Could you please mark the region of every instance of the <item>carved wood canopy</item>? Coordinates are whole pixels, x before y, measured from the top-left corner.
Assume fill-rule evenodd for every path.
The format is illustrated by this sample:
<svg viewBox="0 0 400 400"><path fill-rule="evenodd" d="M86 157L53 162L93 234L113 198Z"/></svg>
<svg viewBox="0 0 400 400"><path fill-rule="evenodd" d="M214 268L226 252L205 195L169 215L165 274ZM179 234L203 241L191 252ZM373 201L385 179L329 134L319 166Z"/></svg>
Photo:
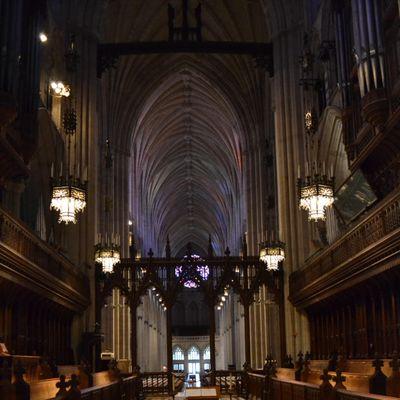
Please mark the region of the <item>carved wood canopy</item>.
<svg viewBox="0 0 400 400"><path fill-rule="evenodd" d="M264 263L260 261L258 257L230 257L228 253L225 257L215 257L198 260L189 257L185 259L169 258L156 258L150 257L135 261L128 259L122 260L113 273L107 275L101 280L100 289L100 300L102 305L106 297L111 295L113 288L119 288L122 294L128 298L131 307L138 307L140 299L150 289L155 288L162 298L166 307L172 307L176 300L178 295L183 289L187 281L194 281L198 287L205 295L206 299L210 305L217 305L219 296L222 296L226 287L231 288L239 297L241 304L250 305L254 300L254 296L262 285L266 285L274 296L275 302L279 301L281 271L273 272L267 270ZM207 266L209 273L206 279L199 271L199 267Z"/></svg>

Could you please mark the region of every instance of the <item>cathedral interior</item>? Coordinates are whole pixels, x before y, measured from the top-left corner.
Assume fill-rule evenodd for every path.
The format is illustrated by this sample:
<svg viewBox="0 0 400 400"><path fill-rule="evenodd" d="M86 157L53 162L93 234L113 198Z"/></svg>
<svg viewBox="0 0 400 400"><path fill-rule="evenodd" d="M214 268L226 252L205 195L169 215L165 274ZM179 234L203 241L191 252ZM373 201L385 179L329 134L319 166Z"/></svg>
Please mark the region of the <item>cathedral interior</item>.
<svg viewBox="0 0 400 400"><path fill-rule="evenodd" d="M132 400L176 398L192 400L231 399L260 400L347 400L400 398L400 75L400 0L0 0L0 400Z"/></svg>

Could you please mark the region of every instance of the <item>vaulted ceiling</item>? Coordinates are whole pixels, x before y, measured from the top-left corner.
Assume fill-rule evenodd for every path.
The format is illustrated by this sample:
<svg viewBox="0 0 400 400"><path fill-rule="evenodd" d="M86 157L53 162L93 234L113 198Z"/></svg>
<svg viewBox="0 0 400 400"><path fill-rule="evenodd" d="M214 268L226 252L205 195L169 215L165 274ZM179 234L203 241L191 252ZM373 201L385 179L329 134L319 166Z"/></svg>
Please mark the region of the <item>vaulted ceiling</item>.
<svg viewBox="0 0 400 400"><path fill-rule="evenodd" d="M101 91L102 133L110 136L116 148L130 153L131 207L136 230L144 250L152 249L160 254L169 234L173 254L181 253L189 240L198 252L205 254L210 234L216 252L221 254L227 245L237 253L241 236L246 229L248 192L251 188L252 168L251 153L264 142L266 85L265 72L254 67L254 61L248 56L175 54L169 55L125 56L120 58L117 68L103 75ZM114 0L105 4L101 42L121 42L167 40L167 2L159 0ZM266 10L261 0L203 0L203 40L268 42L268 32ZM182 1L170 1L175 7L179 26ZM198 1L192 1L190 5L192 15Z"/></svg>

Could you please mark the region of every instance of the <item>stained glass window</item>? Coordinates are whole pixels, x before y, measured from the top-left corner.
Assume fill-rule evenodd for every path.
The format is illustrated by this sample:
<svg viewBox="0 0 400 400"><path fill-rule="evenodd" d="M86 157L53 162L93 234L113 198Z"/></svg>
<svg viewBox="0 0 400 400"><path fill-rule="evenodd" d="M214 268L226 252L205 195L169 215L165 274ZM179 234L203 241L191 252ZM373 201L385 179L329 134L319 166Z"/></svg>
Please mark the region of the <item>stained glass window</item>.
<svg viewBox="0 0 400 400"><path fill-rule="evenodd" d="M202 280L207 280L209 275L209 267L206 265L197 265L197 270ZM188 288L196 288L200 285L192 280L186 280L188 281L184 282L184 286ZM184 266L177 266L175 269L175 276L180 277L182 274ZM199 256L194 254L190 257L195 261L199 261L203 260ZM185 255L184 260L188 259Z"/></svg>

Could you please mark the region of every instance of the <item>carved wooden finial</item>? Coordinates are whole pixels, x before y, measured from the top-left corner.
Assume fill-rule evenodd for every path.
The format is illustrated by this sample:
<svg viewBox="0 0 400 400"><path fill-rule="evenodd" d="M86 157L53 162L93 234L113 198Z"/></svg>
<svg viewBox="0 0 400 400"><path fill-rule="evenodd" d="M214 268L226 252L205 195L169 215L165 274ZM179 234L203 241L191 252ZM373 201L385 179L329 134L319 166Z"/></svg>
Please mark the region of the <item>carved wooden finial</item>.
<svg viewBox="0 0 400 400"><path fill-rule="evenodd" d="M77 400L81 399L81 393L79 387L78 387L80 383L76 374L72 374L71 376L71 380L69 382L70 389L69 389L67 397L68 400Z"/></svg>
<svg viewBox="0 0 400 400"><path fill-rule="evenodd" d="M301 363L299 364L303 365L304 359L303 357L305 356L303 354L301 350L298 354L298 358L297 363Z"/></svg>
<svg viewBox="0 0 400 400"><path fill-rule="evenodd" d="M14 370L15 381L13 384L15 392L15 398L19 400L29 400L30 398L30 387L28 383L24 381L24 375L26 372L21 363L22 362L18 362Z"/></svg>
<svg viewBox="0 0 400 400"><path fill-rule="evenodd" d="M329 382L332 378L329 374L328 368L324 368L323 372L322 370L322 375L318 378L322 380L322 385L329 383L330 384Z"/></svg>
<svg viewBox="0 0 400 400"><path fill-rule="evenodd" d="M56 383L56 387L59 389L55 397L57 399L62 399L66 397L67 393L67 388L69 387L69 383L66 380L66 376L64 375L60 375L60 381Z"/></svg>
<svg viewBox="0 0 400 400"><path fill-rule="evenodd" d="M334 376L332 380L335 382L335 389L341 389L346 390L346 387L342 383L346 381L346 377L342 376L342 372L338 369L336 371L336 376Z"/></svg>
<svg viewBox="0 0 400 400"><path fill-rule="evenodd" d="M400 397L400 365L398 357L398 353L395 351L392 356L392 360L389 363L390 367L392 368L392 372L391 376L387 379L387 393L385 393L389 396L396 397Z"/></svg>
<svg viewBox="0 0 400 400"><path fill-rule="evenodd" d="M154 254L152 248L150 248L148 254L149 258L152 259Z"/></svg>
<svg viewBox="0 0 400 400"><path fill-rule="evenodd" d="M304 364L303 353L300 351L298 354L298 360L296 361L296 365L295 378L297 381L301 381L301 377Z"/></svg>
<svg viewBox="0 0 400 400"><path fill-rule="evenodd" d="M294 367L293 360L291 355L286 354L285 358L284 359L283 367L286 368L291 368L293 369Z"/></svg>
<svg viewBox="0 0 400 400"><path fill-rule="evenodd" d="M229 257L230 255L230 251L229 247L226 247L225 253L226 257Z"/></svg>
<svg viewBox="0 0 400 400"><path fill-rule="evenodd" d="M386 388L387 378L385 374L383 373L381 369L383 365L383 360L379 358L377 354L375 356L374 362L373 360L372 365L375 369L374 374L370 377L369 382L369 389L370 393L377 394L386 395Z"/></svg>
<svg viewBox="0 0 400 400"><path fill-rule="evenodd" d="M336 398L335 393L332 386L330 382L332 378L329 374L328 370L326 367L323 371L323 375L319 376L322 381L322 382L319 387L320 391L320 398L326 400L332 400Z"/></svg>
<svg viewBox="0 0 400 400"><path fill-rule="evenodd" d="M393 371L399 371L399 369L400 365L397 351L394 351L392 356L392 360L389 362L389 366L391 367Z"/></svg>

